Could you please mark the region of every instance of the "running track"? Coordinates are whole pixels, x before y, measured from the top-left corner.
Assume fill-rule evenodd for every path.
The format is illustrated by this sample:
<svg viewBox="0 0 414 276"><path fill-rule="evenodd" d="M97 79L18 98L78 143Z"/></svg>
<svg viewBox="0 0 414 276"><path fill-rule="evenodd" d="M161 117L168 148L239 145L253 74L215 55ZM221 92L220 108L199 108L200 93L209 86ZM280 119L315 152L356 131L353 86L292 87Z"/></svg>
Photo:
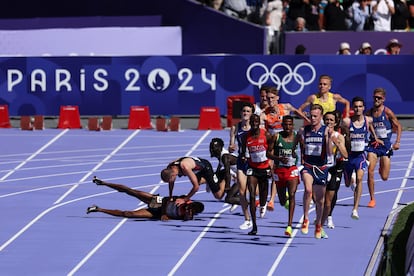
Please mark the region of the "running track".
<svg viewBox="0 0 414 276"><path fill-rule="evenodd" d="M0 165L0 274L5 275L188 275L330 275L363 275L373 252L388 214L400 205L413 201L414 132L404 132L400 149L393 157L390 179L384 183L376 176L376 189L377 207L373 209L365 207L369 200L365 180L359 213L360 221L350 219L353 197L352 191L342 185L339 194L338 204L334 212L335 230L327 229L329 240L315 240L312 225L308 235L301 235L299 228L302 212L303 183L298 187L294 237L289 239L284 236L288 212L277 204L275 212L268 212L263 219L258 218L258 236L249 236L237 226L244 221L239 208L230 214L228 205L216 200L202 188L194 198L205 203L207 209L192 222L172 221L167 222L116 218L99 213L85 214L86 208L93 204L107 208L130 209L146 207L134 198L91 183L93 175L112 182L119 183L167 196L168 186L160 181L159 172L167 163L180 156L191 155L211 159L208 152L209 141L214 137L221 137L228 145L228 130L218 131L187 130L179 132L159 132L148 130L118 130L95 132L84 130L70 130L48 129L41 131L22 131L18 129L0 129L1 156ZM182 178L175 184L175 194L186 193L191 188L187 178ZM312 208L310 216L312 221L315 214Z"/></svg>

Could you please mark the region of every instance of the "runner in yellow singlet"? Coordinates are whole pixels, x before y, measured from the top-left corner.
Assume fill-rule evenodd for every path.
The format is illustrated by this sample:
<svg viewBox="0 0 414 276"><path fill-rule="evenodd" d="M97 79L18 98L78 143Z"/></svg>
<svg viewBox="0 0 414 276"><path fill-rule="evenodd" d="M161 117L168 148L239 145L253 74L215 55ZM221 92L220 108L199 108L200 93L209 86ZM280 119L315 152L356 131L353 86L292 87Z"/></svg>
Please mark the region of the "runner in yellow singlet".
<svg viewBox="0 0 414 276"><path fill-rule="evenodd" d="M327 75L321 75L319 79L319 92L316 93L309 96L306 100L298 109L299 111L303 112L306 107L316 104L322 105L324 113L328 112L332 112L337 109L336 104L337 102L341 103L345 106L344 109L344 117L349 118L350 105L349 101L341 96L340 94L331 92L332 78Z"/></svg>

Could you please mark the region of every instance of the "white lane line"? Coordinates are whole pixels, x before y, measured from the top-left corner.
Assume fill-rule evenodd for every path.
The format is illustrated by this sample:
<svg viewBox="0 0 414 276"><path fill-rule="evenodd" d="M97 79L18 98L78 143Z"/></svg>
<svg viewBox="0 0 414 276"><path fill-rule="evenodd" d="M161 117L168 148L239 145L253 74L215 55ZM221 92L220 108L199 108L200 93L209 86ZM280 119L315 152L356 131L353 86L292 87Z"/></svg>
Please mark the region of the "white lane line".
<svg viewBox="0 0 414 276"><path fill-rule="evenodd" d="M402 179L402 183L400 187L381 191L375 192L375 194L381 194L393 192L397 192L397 194L392 210L396 209L401 198L402 194L405 190L414 189L414 187L405 187L408 179L410 178L410 172L412 169L414 162L414 152L408 167L405 175ZM298 228L301 227L301 223L298 223L295 228L297 228L292 233L292 237L286 242L269 271L266 275L273 275L283 258L290 245L293 241L295 237L298 232ZM355 197L350 196L340 199L338 199L337 202L352 200ZM370 194L366 193L361 195L361 198ZM309 213L313 212L316 209L312 208L314 209L310 209ZM303 221L303 216L302 216L299 221ZM396 179L401 179L401 178L395 178Z"/></svg>
<svg viewBox="0 0 414 276"><path fill-rule="evenodd" d="M0 177L0 181L2 181L6 179L12 174L22 167L28 162L31 160L43 151L61 137L67 132L69 131L69 129L65 129L56 136L46 144L39 149L25 160L18 165L1 178Z"/></svg>
<svg viewBox="0 0 414 276"><path fill-rule="evenodd" d="M66 275L70 276L73 275L91 258L116 232L128 219L129 218L124 218L94 247L71 271ZM144 207L144 203L140 202L137 209L136 210L141 208ZM158 188L159 186L153 188L150 192L150 193L154 193Z"/></svg>
<svg viewBox="0 0 414 276"><path fill-rule="evenodd" d="M399 203L403 193L405 187L410 176L411 171L413 167L414 159L414 152L411 157L411 159L408 166L403 180L400 187L401 189L398 193L396 198L395 199L392 209L394 210L395 209L399 206L398 203Z"/></svg>
<svg viewBox="0 0 414 276"><path fill-rule="evenodd" d="M222 214L224 212L230 209L231 207L232 206L228 206L220 211L214 215L214 218L210 220L209 224L204 228L196 239L181 258L176 264L173 268L168 274L169 276L174 275L187 258L192 252L194 249L216 221Z"/></svg>
<svg viewBox="0 0 414 276"><path fill-rule="evenodd" d="M101 161L90 171L83 176L79 181L80 182L74 185L64 194L57 200L53 204L57 204L61 202L73 191L80 185L79 183L83 182L87 179L90 178L93 173L97 170L107 161L111 158L120 150L132 139L140 132L140 129L136 130L129 136L116 148L108 155Z"/></svg>
<svg viewBox="0 0 414 276"><path fill-rule="evenodd" d="M113 228L98 244L67 274L69 275L67 276L72 275L78 271L97 251L97 250L105 244L105 242L109 240L109 239L128 219L124 219ZM197 142L185 155L185 156L189 156L203 141L206 137L210 134L211 130L208 130ZM151 193L153 193L160 187L161 181L160 184L152 189ZM145 205L141 202L138 206L142 206Z"/></svg>

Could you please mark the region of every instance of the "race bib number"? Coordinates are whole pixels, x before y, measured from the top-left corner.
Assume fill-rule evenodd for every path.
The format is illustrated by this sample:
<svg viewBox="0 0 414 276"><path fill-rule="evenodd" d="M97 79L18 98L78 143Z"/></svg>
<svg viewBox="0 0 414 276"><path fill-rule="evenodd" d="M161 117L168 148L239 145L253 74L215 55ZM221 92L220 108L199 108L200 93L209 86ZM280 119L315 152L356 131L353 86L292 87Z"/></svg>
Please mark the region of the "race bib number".
<svg viewBox="0 0 414 276"><path fill-rule="evenodd" d="M375 130L376 136L379 138L387 138L387 129L385 128L378 128L376 129Z"/></svg>
<svg viewBox="0 0 414 276"><path fill-rule="evenodd" d="M156 202L159 204L161 204L163 199L163 197L157 196L156 198Z"/></svg>

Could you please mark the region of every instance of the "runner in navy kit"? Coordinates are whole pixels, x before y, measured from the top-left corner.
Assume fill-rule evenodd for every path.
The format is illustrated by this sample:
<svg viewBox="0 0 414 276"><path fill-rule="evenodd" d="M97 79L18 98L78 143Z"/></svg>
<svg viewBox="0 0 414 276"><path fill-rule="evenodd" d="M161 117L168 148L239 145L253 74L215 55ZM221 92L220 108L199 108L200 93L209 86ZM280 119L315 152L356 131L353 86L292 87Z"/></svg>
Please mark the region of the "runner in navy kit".
<svg viewBox="0 0 414 276"><path fill-rule="evenodd" d="M344 126L348 128L350 133L351 149L348 158L348 162L345 167L344 172L345 184L348 188L351 183L351 176L354 171L356 174L356 186L354 190L354 203L351 215L352 219L359 219L358 208L362 192L362 181L364 173L368 166L366 160L366 156L365 152L368 139L368 134L370 130L374 137L376 137L372 124L372 117L364 116L365 105L364 104L364 99L360 97L354 97L352 100L352 107L354 111L354 115L349 118L344 118L343 121ZM382 140L375 139L377 143L383 144Z"/></svg>
<svg viewBox="0 0 414 276"><path fill-rule="evenodd" d="M248 202L246 198L247 184L247 177L246 173L247 169L247 163L243 161L242 150L243 137L249 132L251 128L250 123L250 117L255 111L253 104L247 102L243 102L241 110L241 121L235 125L231 127L230 133L229 152L232 153L237 153L237 177L239 185L239 193L240 203L244 217L244 222L238 227L242 230L246 230L251 228L252 224L249 213L248 208Z"/></svg>
<svg viewBox="0 0 414 276"><path fill-rule="evenodd" d="M316 208L315 239L328 238L322 227L322 218L324 211L324 201L326 189L328 172L329 166L327 157L332 155L332 146L329 133L329 128L322 124L323 107L318 104L311 105L310 116L311 124L306 126L301 130L300 143L301 147L302 163L304 167L301 174L305 187L304 197L303 201L304 205L304 217L301 230L303 234L308 234L309 218L309 210L311 198L312 194L315 200Z"/></svg>
<svg viewBox="0 0 414 276"><path fill-rule="evenodd" d="M208 160L196 157L182 157L170 163L166 168L161 171L161 179L165 182L169 182L169 195L172 199L174 184L177 177L187 176L192 184L192 187L190 191L185 197L177 199L176 202L179 205L183 204L191 199L191 198L199 189L200 184L207 184L216 199L222 199L225 193L225 183L224 179L220 179L214 172L211 164Z"/></svg>
<svg viewBox="0 0 414 276"><path fill-rule="evenodd" d="M372 208L376 206L374 183L374 171L379 158L379 173L383 181L387 180L389 176L391 164L391 160L390 159L393 154L393 150L397 150L400 148L400 144L402 129L400 124L397 118L391 109L385 106L384 105L386 94L385 88L376 88L374 91L374 106L366 113L373 118L373 124L377 137L383 141L384 145L378 145L372 137L367 150L368 152L368 159L369 163L368 170L368 185L370 196L370 202L368 203L368 207ZM394 144L392 146L391 142L392 130L394 128L397 136Z"/></svg>
<svg viewBox="0 0 414 276"><path fill-rule="evenodd" d="M94 177L93 182L98 185L106 186L115 190L125 193L138 199L147 204L148 208L128 211L108 209L101 208L95 205L93 205L87 208L87 214L94 212L100 212L119 217L132 218L137 218L160 219L164 221L171 219L192 220L194 215L200 213L204 210L204 205L200 202L195 202L188 201L184 204L178 206L175 202L179 197L174 196L172 201L165 197L161 197L158 195L138 190L119 184L109 183Z"/></svg>

